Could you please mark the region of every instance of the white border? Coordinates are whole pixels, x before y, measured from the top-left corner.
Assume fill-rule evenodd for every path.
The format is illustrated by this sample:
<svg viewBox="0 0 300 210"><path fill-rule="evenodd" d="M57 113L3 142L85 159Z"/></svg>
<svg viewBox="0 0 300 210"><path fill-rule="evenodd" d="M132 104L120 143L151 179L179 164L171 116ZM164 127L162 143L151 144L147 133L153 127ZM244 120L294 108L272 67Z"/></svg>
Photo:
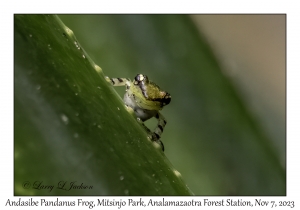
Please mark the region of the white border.
<svg viewBox="0 0 300 210"><path fill-rule="evenodd" d="M13 197L13 159L12 155L13 149L13 14L18 13L130 13L194 13L198 14L203 13L252 13L287 13L287 197L259 197L262 199L271 201L272 200L297 200L300 186L299 171L299 127L299 110L300 106L299 99L300 87L299 89L300 73L299 62L300 48L299 39L300 35L299 24L300 20L299 11L296 3L280 1L259 1L255 0L251 1L207 1L203 2L197 1L165 1L157 0L145 2L139 1L88 1L79 2L69 1L39 1L11 1L1 5L1 31L0 35L1 45L1 64L0 83L1 107L0 111L1 121L1 144L0 148L1 162L1 195L0 206L4 206L7 199L17 200L19 197ZM189 200L191 197L167 197L173 200ZM257 197L227 197L233 199L245 199L253 200ZM60 197L60 199L67 200L78 200L80 197ZM85 200L96 200L98 197L82 197ZM220 200L224 197L208 197L210 200ZM52 200L56 200L56 197L45 197L45 199ZM194 197L194 199L204 200L206 197ZM34 197L38 200L44 197ZM66 209L74 209L74 207L63 208ZM121 209L131 209L129 206ZM230 209L233 207L224 207L224 209ZM29 197L23 197L23 199L29 199ZM155 199L161 199L158 197L153 197ZM145 197L146 200L152 197ZM138 196L133 198L138 200ZM296 202L296 207L300 204Z"/></svg>

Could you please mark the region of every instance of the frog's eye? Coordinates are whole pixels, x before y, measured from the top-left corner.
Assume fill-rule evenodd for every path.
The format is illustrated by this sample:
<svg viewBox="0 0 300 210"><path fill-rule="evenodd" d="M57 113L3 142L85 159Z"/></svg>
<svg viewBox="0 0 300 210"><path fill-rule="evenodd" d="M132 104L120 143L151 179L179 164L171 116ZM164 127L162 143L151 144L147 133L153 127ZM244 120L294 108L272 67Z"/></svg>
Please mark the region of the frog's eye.
<svg viewBox="0 0 300 210"><path fill-rule="evenodd" d="M142 74L138 74L135 78L135 81L140 82L142 82L145 78L146 77Z"/></svg>
<svg viewBox="0 0 300 210"><path fill-rule="evenodd" d="M147 76L142 74L139 74L135 77L135 81L140 82L148 82L148 77Z"/></svg>
<svg viewBox="0 0 300 210"><path fill-rule="evenodd" d="M148 77L147 76L142 74L138 74L134 79L134 80L133 84L138 85L138 84L141 85L141 84L145 85L149 83Z"/></svg>

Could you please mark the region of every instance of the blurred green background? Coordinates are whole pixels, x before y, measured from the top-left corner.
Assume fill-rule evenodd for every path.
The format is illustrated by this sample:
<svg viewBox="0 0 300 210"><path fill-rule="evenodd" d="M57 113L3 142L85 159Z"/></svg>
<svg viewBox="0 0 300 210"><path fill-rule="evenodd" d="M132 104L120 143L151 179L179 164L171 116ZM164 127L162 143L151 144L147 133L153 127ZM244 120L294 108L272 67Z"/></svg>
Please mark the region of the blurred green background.
<svg viewBox="0 0 300 210"><path fill-rule="evenodd" d="M196 195L286 195L285 172L285 19L285 15L194 15L190 16L186 15L59 15L63 22L72 29L81 45L90 56L103 70L104 74L110 77L124 77L132 79L138 73L145 74L172 95L172 101L162 112L168 122L162 137L166 149L165 154L174 166L182 175L187 184ZM269 43L272 47L279 45L275 36L279 36L281 51L266 51L264 43ZM282 61L284 65L273 65L281 68L268 69L268 63L272 63ZM263 22L277 33L264 35L264 30L270 33L270 28L264 26ZM252 58L254 54L263 59L255 63ZM116 88L122 98L124 93L124 88ZM156 122L146 124L153 127ZM272 54L276 53L277 58L273 59ZM263 37L270 42L263 42ZM260 67L267 69L261 71Z"/></svg>

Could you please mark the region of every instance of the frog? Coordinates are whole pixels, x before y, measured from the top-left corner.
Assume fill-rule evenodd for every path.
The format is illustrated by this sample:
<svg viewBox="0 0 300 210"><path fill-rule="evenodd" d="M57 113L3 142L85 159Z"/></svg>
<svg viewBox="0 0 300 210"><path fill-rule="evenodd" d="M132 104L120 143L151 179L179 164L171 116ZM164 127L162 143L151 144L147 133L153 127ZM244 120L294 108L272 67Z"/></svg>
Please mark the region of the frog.
<svg viewBox="0 0 300 210"><path fill-rule="evenodd" d="M110 78L106 76L105 78L107 82L114 86L125 86L125 93L123 99L126 108L134 112L134 114L137 119L142 125L148 134L148 138L152 141L158 143L161 147L163 152L165 150L163 142L160 140L163 132L167 123L166 119L160 112L164 106L168 105L171 101L171 96L168 92L163 90L156 84L150 80L147 75L141 74L137 74L132 81L126 78ZM157 119L157 125L153 132L143 123L153 117Z"/></svg>

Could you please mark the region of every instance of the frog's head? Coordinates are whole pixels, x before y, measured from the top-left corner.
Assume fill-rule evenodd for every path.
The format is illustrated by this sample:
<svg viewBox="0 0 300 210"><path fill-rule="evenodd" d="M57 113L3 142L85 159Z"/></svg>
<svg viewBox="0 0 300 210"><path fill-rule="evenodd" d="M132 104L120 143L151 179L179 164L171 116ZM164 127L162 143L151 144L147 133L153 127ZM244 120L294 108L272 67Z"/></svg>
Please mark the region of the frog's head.
<svg viewBox="0 0 300 210"><path fill-rule="evenodd" d="M138 85L142 92L142 93L146 99L147 100L158 102L159 102L160 106L162 107L169 104L171 100L171 95L167 92L160 89L160 87L151 81L150 81L146 75L141 74L137 74L137 75L134 79L134 85Z"/></svg>

